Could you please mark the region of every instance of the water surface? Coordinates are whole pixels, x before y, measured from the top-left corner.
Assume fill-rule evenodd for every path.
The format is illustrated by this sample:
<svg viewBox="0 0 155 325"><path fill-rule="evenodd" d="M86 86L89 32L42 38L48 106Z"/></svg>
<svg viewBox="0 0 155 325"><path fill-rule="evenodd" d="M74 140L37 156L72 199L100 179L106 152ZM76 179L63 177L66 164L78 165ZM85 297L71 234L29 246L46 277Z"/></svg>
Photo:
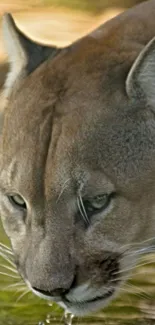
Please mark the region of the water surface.
<svg viewBox="0 0 155 325"><path fill-rule="evenodd" d="M144 324L150 325L155 324L155 255L149 255L139 262L144 265L143 266L136 268L132 279L129 280L127 285L122 290L121 295L106 308L96 314L90 315L89 317L72 319L73 324L84 324L97 325L101 324L112 325L146 325ZM63 310L55 304L46 301L36 297L32 293L28 293L25 285L14 270L13 265L3 257L0 258L0 325L35 325L58 324L66 324L71 325L71 320L70 316L64 318ZM7 245L9 243L1 227L0 230L0 241ZM0 252L3 255L5 251L1 245Z"/></svg>

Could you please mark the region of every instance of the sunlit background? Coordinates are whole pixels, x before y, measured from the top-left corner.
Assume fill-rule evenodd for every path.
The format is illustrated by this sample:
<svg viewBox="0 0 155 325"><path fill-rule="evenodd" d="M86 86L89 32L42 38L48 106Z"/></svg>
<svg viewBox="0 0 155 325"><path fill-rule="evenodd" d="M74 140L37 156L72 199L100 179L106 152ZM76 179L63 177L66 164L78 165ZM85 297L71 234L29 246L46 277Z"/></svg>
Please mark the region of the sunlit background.
<svg viewBox="0 0 155 325"><path fill-rule="evenodd" d="M70 325L72 322L76 324L92 324L97 325L101 324L112 325L128 325L144 325L155 324L155 256L151 255L140 261L141 266L135 269L133 277L122 290L120 297L107 308L97 314L90 315L90 317L79 319L75 319L70 316L63 317L63 311L55 305L34 297L27 289L16 272L13 261L13 257L10 250L4 246L9 244L1 227L0 232L0 253L1 257L0 262L0 325L27 325L36 324L40 325L51 324L66 324ZM22 30L35 39L47 43L52 43L59 46L65 46L92 30L102 23L130 7L141 2L137 0L39 0L30 0L4 1L0 1L0 15L1 19L4 12L12 12ZM2 63L6 58L0 29L0 59ZM2 73L0 70L0 80Z"/></svg>

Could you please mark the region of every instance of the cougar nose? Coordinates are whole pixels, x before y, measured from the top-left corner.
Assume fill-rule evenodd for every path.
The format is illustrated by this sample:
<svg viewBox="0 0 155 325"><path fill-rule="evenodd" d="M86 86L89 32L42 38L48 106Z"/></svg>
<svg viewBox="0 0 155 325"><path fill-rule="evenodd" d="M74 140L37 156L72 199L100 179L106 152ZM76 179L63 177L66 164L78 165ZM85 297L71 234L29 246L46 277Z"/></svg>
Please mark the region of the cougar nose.
<svg viewBox="0 0 155 325"><path fill-rule="evenodd" d="M49 291L44 290L34 287L32 289L37 292L49 297L54 298L61 300L61 297L66 294L67 294L69 290L61 288L58 288L52 291L49 290Z"/></svg>

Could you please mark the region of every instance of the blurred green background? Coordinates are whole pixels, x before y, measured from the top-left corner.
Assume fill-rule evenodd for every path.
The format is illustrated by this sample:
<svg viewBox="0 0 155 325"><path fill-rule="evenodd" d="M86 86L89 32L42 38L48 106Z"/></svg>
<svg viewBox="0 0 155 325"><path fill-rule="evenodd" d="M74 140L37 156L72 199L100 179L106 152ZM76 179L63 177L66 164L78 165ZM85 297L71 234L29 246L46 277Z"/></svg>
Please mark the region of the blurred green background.
<svg viewBox="0 0 155 325"><path fill-rule="evenodd" d="M120 12L141 2L140 0L16 0L8 1L0 0L0 18L6 12L12 12L20 27L34 38L48 43L52 42L59 46L65 46L82 36L102 23L116 15ZM4 59L5 55L3 45L1 31L0 32L0 58Z"/></svg>

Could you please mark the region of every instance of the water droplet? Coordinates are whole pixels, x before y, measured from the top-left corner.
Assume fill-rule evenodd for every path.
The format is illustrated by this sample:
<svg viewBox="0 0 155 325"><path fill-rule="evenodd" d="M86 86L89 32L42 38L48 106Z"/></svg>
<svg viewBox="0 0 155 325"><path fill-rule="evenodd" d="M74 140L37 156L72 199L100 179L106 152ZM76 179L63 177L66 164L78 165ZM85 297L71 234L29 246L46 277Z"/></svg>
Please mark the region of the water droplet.
<svg viewBox="0 0 155 325"><path fill-rule="evenodd" d="M72 321L74 317L74 315L66 311L65 310L64 317L64 325L72 325Z"/></svg>
<svg viewBox="0 0 155 325"><path fill-rule="evenodd" d="M54 303L50 302L49 301L48 306L52 307L54 305L52 304Z"/></svg>
<svg viewBox="0 0 155 325"><path fill-rule="evenodd" d="M49 314L47 314L46 319L46 323L49 324L50 324L51 315Z"/></svg>

